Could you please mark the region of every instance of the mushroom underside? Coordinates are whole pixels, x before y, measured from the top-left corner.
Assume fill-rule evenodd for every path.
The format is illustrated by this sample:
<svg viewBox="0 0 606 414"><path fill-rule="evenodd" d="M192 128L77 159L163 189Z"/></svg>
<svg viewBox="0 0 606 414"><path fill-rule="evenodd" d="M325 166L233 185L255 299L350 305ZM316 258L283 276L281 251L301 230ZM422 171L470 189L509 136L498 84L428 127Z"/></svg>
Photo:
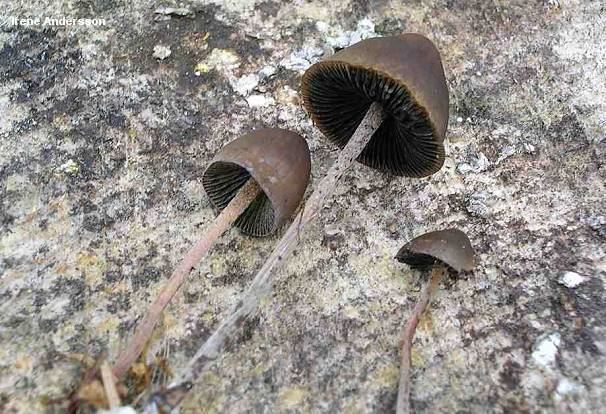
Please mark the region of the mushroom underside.
<svg viewBox="0 0 606 414"><path fill-rule="evenodd" d="M379 102L387 115L357 160L362 163L376 169L394 174L415 177L427 176L439 170L443 162L444 152L441 142L436 136L427 112L417 104L405 85L380 72L370 69L342 63L328 62L319 66L305 82L305 98L308 107L312 109L312 115L317 125L329 139L341 147L345 146L364 117L372 102Z"/></svg>
<svg viewBox="0 0 606 414"><path fill-rule="evenodd" d="M414 269L426 269L433 266L437 263L444 263L430 255L411 252L409 251L400 251L396 257L397 260L408 265Z"/></svg>
<svg viewBox="0 0 606 414"><path fill-rule="evenodd" d="M250 173L244 168L234 163L224 162L215 162L208 167L202 179L203 186L213 206L220 211L224 209L235 196L240 189L251 177ZM245 234L258 237L267 235L271 233L275 230L275 213L271 202L263 190L233 224Z"/></svg>

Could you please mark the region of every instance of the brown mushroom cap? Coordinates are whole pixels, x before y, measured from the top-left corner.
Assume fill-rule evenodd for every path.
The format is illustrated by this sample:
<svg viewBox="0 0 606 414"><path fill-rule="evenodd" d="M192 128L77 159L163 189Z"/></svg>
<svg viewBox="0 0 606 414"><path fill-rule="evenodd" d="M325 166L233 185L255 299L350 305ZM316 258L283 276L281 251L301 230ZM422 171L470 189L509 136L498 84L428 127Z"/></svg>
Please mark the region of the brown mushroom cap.
<svg viewBox="0 0 606 414"><path fill-rule="evenodd" d="M475 255L469 239L465 233L457 229L448 229L426 233L414 239L403 246L396 255L397 260L415 267L425 267L433 265L437 261L444 263L458 272L472 270L475 264Z"/></svg>
<svg viewBox="0 0 606 414"><path fill-rule="evenodd" d="M250 177L256 181L263 191L250 205L235 222L235 226L239 228L243 233L254 236L264 236L270 234L280 227L286 219L292 215L302 199L309 180L311 162L307 143L300 135L291 131L274 128L255 130L227 144L213 159L203 175L202 184L214 207L220 210L224 209Z"/></svg>
<svg viewBox="0 0 606 414"><path fill-rule="evenodd" d="M421 177L431 175L440 169L444 161L443 142L447 126L449 102L448 91L439 52L430 40L419 34L410 33L397 36L367 39L355 44L312 66L302 76L302 93L304 105L318 128L332 141L343 148L353 134L373 102L380 102L387 116L357 160L375 169L399 175Z"/></svg>

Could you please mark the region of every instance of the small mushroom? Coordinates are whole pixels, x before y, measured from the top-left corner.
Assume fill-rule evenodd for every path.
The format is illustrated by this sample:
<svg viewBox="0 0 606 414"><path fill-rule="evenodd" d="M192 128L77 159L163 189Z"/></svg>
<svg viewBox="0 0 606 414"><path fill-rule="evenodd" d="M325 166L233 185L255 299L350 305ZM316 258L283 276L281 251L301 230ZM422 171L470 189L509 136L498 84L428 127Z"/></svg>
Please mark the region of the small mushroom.
<svg viewBox="0 0 606 414"><path fill-rule="evenodd" d="M294 212L301 200L309 181L310 171L310 154L306 141L299 135L291 131L274 128L256 130L226 145L213 159L203 175L202 184L209 197L212 204L220 213L201 239L193 246L185 256L150 307L146 316L140 321L130 342L120 355L113 369L114 374L118 379L123 377L141 353L163 311L185 280L187 276L207 252L218 237L222 234L233 224L246 234L254 236L263 236L271 234L283 224Z"/></svg>
<svg viewBox="0 0 606 414"><path fill-rule="evenodd" d="M471 271L476 263L473 249L467 235L458 229L448 229L424 234L414 239L403 246L396 255L396 259L415 268L426 269L431 268L432 272L428 282L424 287L402 334L402 341L400 375L400 381L398 393L396 414L411 413L410 395L411 350L415 332L420 318L430 302L433 293L448 270L451 269L457 272Z"/></svg>
<svg viewBox="0 0 606 414"><path fill-rule="evenodd" d="M308 183L310 174L310 154L306 141L299 135L291 131L273 128L266 128L246 135L226 145L213 159L203 175L202 184L212 204L220 211L224 210L251 176L260 188L259 194L234 223L243 233L254 236L265 236L273 233L290 217L300 203Z"/></svg>
<svg viewBox="0 0 606 414"><path fill-rule="evenodd" d="M295 247L304 229L320 211L328 197L332 195L340 178L356 158L370 167L398 175L421 177L431 175L440 169L444 161L443 141L448 119L448 92L439 53L431 41L419 34L405 34L400 36L368 39L340 51L330 58L311 66L303 75L302 90L304 105L315 123L324 134L342 148L338 158L318 186L257 274L240 305L217 329L200 348L175 383L193 381L219 353L227 338L235 334L243 321L256 311L265 295L270 291L277 275L272 273Z"/></svg>

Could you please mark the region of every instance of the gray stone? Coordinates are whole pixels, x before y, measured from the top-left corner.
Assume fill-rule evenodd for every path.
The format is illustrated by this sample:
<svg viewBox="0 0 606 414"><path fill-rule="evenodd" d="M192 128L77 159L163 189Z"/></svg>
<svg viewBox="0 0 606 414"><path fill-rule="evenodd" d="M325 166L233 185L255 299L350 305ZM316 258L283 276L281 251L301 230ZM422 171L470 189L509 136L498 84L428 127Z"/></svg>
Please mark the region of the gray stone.
<svg viewBox="0 0 606 414"><path fill-rule="evenodd" d="M2 16L105 18L106 25L74 27L0 26L0 412L46 412L45 400L65 396L78 382L85 367L74 359L80 354L113 359L177 262L215 216L199 184L206 164L223 145L255 127L274 126L293 129L306 137L312 150L313 186L333 162L337 149L314 127L302 107L298 93L302 71L336 49L366 36L398 34L403 30L427 34L440 48L450 91L450 114L445 168L422 180L388 176L358 164L346 173L335 196L301 240L263 309L193 390L183 406L187 412L392 412L397 388L399 334L426 275L396 262L392 257L408 239L427 231L456 226L467 232L479 256L476 271L445 282L420 325L413 351L413 402L416 413L492 412L601 412L606 404L606 249L605 245L606 71L606 17L599 2L482 2L478 1L364 2L203 1L192 4L105 1L43 0L32 2L3 2ZM159 325L147 358L166 355L171 369L178 372L199 345L231 310L278 238L252 239L230 229L191 276ZM588 278L573 289L559 282L567 270ZM172 50L170 58L160 61L151 54L158 43ZM154 13L162 5L175 8L172 13ZM155 388L167 383L164 375L156 375Z"/></svg>

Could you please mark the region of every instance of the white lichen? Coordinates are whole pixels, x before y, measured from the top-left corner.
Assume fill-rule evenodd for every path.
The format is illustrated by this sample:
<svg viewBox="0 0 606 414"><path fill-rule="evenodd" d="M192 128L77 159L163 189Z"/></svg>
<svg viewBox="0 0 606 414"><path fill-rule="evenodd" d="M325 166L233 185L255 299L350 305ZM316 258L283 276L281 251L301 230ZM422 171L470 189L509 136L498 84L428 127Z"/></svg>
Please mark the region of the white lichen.
<svg viewBox="0 0 606 414"><path fill-rule="evenodd" d="M113 409L107 410L100 410L99 409L98 414L136 414L136 410L133 408L129 406L122 406Z"/></svg>
<svg viewBox="0 0 606 414"><path fill-rule="evenodd" d="M358 22L356 30L352 31L347 31L339 33L335 36L327 37L325 42L334 49L341 49L366 39L379 36L375 31L375 25L370 19L364 18Z"/></svg>
<svg viewBox="0 0 606 414"><path fill-rule="evenodd" d="M250 96L246 98L246 100L248 104L251 108L260 107L266 107L274 104L275 100L271 97L266 96L258 94L254 94L256 95L250 95Z"/></svg>
<svg viewBox="0 0 606 414"><path fill-rule="evenodd" d="M164 15L168 16L172 15L184 17L182 16L193 16L193 14L192 10L186 7L178 7L160 6L153 12L156 14Z"/></svg>
<svg viewBox="0 0 606 414"><path fill-rule="evenodd" d="M290 70L303 71L305 70L314 63L318 61L320 57L324 54L324 50L322 48L311 46L309 46L291 53L287 58L281 60L279 64L280 66Z"/></svg>
<svg viewBox="0 0 606 414"><path fill-rule="evenodd" d="M555 391L555 399L560 401L570 396L578 395L584 391L583 385L577 383L563 376L558 382L557 387Z"/></svg>
<svg viewBox="0 0 606 414"><path fill-rule="evenodd" d="M260 79L257 74L250 74L238 78L230 79L230 83L235 92L243 96L247 96L256 88L259 83Z"/></svg>
<svg viewBox="0 0 606 414"><path fill-rule="evenodd" d="M536 364L545 369L553 368L555 365L556 359L561 341L561 335L557 331L546 336L540 338L537 342L532 353L532 357Z"/></svg>
<svg viewBox="0 0 606 414"><path fill-rule="evenodd" d="M265 66L258 71L259 80L261 81L265 80L273 76L277 73L277 69L275 66L271 66L267 65L269 66Z"/></svg>
<svg viewBox="0 0 606 414"><path fill-rule="evenodd" d="M559 283L569 288L575 288L586 281L587 278L575 272L567 271L562 276L559 281Z"/></svg>
<svg viewBox="0 0 606 414"><path fill-rule="evenodd" d="M166 46L162 45L156 45L153 50L153 57L154 57L159 60L164 60L170 56L172 52L170 48Z"/></svg>
<svg viewBox="0 0 606 414"><path fill-rule="evenodd" d="M74 175L78 173L79 171L79 165L73 160L71 159L66 162L57 168L57 170L66 174L70 175Z"/></svg>
<svg viewBox="0 0 606 414"><path fill-rule="evenodd" d="M476 173L484 172L488 169L491 164L485 155L481 151L477 155L470 157L469 161L461 163L457 166L457 171L462 174L466 174L471 172Z"/></svg>

